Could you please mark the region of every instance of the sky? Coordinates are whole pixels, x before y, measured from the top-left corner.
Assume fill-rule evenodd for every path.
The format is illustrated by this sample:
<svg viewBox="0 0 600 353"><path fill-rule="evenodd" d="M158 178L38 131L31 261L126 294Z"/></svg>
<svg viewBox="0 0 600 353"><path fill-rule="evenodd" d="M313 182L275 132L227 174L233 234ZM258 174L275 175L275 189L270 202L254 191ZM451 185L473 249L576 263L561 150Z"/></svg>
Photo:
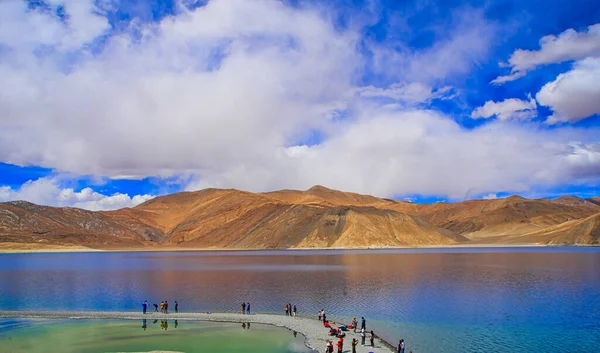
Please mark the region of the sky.
<svg viewBox="0 0 600 353"><path fill-rule="evenodd" d="M211 187L261 191L308 188L314 185L414 202L456 201L495 198L515 194L533 198L575 195L582 197L600 196L600 6L593 0L472 1L298 0L202 0L61 0L29 1L7 0L0 5L0 201L25 200L40 204L102 210L134 206L156 196Z"/></svg>

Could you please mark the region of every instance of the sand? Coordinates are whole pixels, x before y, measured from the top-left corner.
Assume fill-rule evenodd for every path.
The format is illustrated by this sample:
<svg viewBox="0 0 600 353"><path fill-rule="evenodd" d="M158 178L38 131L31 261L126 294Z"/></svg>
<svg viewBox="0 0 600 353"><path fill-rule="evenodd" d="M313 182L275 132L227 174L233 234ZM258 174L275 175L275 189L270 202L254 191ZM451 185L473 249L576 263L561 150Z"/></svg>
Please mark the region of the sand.
<svg viewBox="0 0 600 353"><path fill-rule="evenodd" d="M0 311L0 318L36 318L59 319L166 319L241 323L245 322L271 325L286 328L299 333L305 337L305 343L307 347L321 352L325 350L326 342L331 339L335 345L337 338L328 336L329 328L324 328L321 322L315 319L300 317L293 318L281 315L258 313L244 316L240 313L196 313L190 312L165 314L154 312L150 312L144 315L140 312L108 312L96 311L90 312L54 311ZM378 338L375 339L375 347L365 346L360 346L360 332L347 331L344 340L344 351L350 351L352 338L356 338L359 342L357 349L358 353L384 353L396 352L390 344ZM365 342L369 345L369 334ZM338 347L334 346L334 352Z"/></svg>

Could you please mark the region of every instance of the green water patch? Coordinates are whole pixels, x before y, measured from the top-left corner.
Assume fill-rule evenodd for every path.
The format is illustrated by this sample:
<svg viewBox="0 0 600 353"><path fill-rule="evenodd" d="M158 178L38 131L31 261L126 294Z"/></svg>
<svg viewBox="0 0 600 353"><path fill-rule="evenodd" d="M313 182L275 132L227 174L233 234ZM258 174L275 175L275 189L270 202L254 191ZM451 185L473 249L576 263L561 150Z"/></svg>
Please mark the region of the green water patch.
<svg viewBox="0 0 600 353"><path fill-rule="evenodd" d="M295 334L289 330L260 324L214 323L174 320L20 320L0 320L0 352L18 353L22 352L35 353L47 352L78 353L119 352L253 352L278 353L311 352L303 345L304 339L300 334Z"/></svg>

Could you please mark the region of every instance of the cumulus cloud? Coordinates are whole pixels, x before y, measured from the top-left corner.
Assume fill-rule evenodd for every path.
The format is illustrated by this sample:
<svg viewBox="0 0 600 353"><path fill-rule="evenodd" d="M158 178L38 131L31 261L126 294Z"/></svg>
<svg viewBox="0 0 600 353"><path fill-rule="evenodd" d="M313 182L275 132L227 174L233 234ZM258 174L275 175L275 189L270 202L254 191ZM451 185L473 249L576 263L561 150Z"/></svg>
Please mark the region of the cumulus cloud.
<svg viewBox="0 0 600 353"><path fill-rule="evenodd" d="M452 87L446 86L436 89L435 89L428 85L418 82L406 83L396 83L391 85L387 88L381 88L372 86L362 87L358 90L359 97L374 98L387 98L409 104L427 103L435 99L450 99L454 97L454 93Z"/></svg>
<svg viewBox="0 0 600 353"><path fill-rule="evenodd" d="M448 76L467 73L487 55L495 30L477 11L459 16L456 28L427 48L415 50L372 47L374 65L398 84L361 88L357 77L367 64L359 47L360 31L351 27L341 30L322 12L307 7L290 7L275 1L213 1L192 11L186 9L152 24L133 20L126 29L106 29L101 1L64 2L67 22L50 12L28 11L20 2L0 2L0 151L0 161L21 165L38 165L78 174L132 178L148 176L195 175L187 189L207 187L232 187L261 192L281 188L306 188L316 184L382 196L422 194L448 195L455 198L501 190L524 191L531 185L583 182L596 179L598 130L557 128L546 132L533 125L522 125L494 120L475 129L464 129L449 116L424 108L419 104L454 94L440 82ZM42 181L17 190L3 187L3 194L45 204L106 208L135 204L150 196L100 195L90 191L66 191ZM314 144L298 143L297 137L315 130L324 138ZM411 104L382 104L373 97L383 97ZM21 28L23 40L16 40L13 28ZM70 20L78 10L87 14L79 20Z"/></svg>
<svg viewBox="0 0 600 353"><path fill-rule="evenodd" d="M597 138L597 131L562 129L549 131L541 130L535 125L525 126L503 122L493 122L475 130L466 130L444 115L431 111L391 111L384 108L377 111L368 111L357 121L336 127L338 133L319 145L294 147L292 159L283 147L270 165L233 166L225 172L202 178L187 186L190 191L210 186L225 187L237 187L253 190L268 190L286 188L306 188L316 184L327 185L341 189L383 196L414 194L446 195L454 199L462 199L495 190L528 191L531 185L555 185L568 180L572 183L600 182L598 145Z"/></svg>
<svg viewBox="0 0 600 353"><path fill-rule="evenodd" d="M547 122L551 124L566 122L575 122L596 114L600 114L600 57L598 58L589 58L576 63L572 70L559 75L555 80L544 85L535 97L541 105L548 106L553 110L554 114L548 118Z"/></svg>
<svg viewBox="0 0 600 353"><path fill-rule="evenodd" d="M564 62L571 60L580 60L589 57L600 56L600 24L595 24L580 32L573 29L568 29L557 36L553 35L548 35L541 38L539 50L531 50L517 49L511 56L507 66L511 68L511 74L504 76L500 76L493 80L492 83L499 84L515 80L523 76L529 71L541 65Z"/></svg>
<svg viewBox="0 0 600 353"><path fill-rule="evenodd" d="M0 202L23 200L39 204L55 206L65 206L81 208L91 210L112 210L127 207L133 207L155 197L151 195L136 195L131 197L127 194L116 193L111 195L106 195L93 191L90 187L77 191L71 188L61 188L59 180L55 178L40 178L36 180L31 180L25 183L18 188L14 189L8 186L0 186Z"/></svg>
<svg viewBox="0 0 600 353"><path fill-rule="evenodd" d="M490 193L481 197L483 198L481 199L486 200L490 200L497 199L498 197L496 193Z"/></svg>
<svg viewBox="0 0 600 353"><path fill-rule="evenodd" d="M490 118L494 116L501 120L507 120L511 119L518 120L527 120L536 116L537 112L536 110L537 106L536 102L530 95L529 101L513 98L507 99L500 102L488 101L482 106L477 108L472 112L471 117L475 119L482 118Z"/></svg>

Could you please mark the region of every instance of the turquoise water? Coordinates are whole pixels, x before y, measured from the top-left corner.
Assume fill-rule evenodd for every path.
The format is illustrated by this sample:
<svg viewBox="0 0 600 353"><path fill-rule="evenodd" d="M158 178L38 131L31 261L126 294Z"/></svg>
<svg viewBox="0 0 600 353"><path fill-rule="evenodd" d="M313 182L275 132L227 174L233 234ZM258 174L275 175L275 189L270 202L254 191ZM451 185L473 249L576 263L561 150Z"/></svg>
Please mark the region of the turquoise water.
<svg viewBox="0 0 600 353"><path fill-rule="evenodd" d="M241 352L284 353L306 353L311 352L304 346L302 335L294 335L289 330L263 325L254 324L250 326L228 323L213 323L173 320L34 320L21 319L17 320L0 319L0 352L23 353L42 353L51 352L74 353L133 352L165 351L172 352Z"/></svg>
<svg viewBox="0 0 600 353"><path fill-rule="evenodd" d="M355 315L367 317L367 325L392 343L403 337L414 352L483 352L500 351L523 352L548 352L558 350L564 352L596 352L600 344L600 248L552 248L416 249L372 251L290 251L36 254L0 255L0 308L11 310L139 310L141 302L146 299L151 303L179 301L182 311L238 311L240 301L251 301L253 310L265 312L283 312L284 303L296 304L300 314L314 316L317 310L325 308L330 318L345 321Z"/></svg>

